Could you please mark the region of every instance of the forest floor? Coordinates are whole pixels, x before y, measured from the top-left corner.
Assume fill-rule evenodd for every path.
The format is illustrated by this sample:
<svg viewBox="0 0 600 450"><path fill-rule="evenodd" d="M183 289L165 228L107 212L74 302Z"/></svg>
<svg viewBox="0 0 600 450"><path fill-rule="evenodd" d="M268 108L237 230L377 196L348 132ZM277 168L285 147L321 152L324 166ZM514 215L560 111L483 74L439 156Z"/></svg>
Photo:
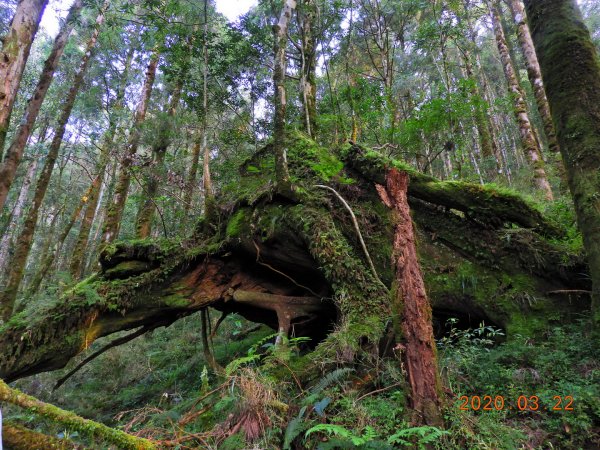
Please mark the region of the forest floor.
<svg viewBox="0 0 600 450"><path fill-rule="evenodd" d="M227 316L214 340L214 353L219 363L227 369L227 376L214 376L203 357L199 317L198 313L105 353L84 367L55 392L51 390L55 382L83 357L78 357L63 370L34 376L17 382L17 387L48 402L134 434L163 441L164 447L221 449L264 448L341 448L423 448L430 442L435 448L454 449L533 449L600 449L600 350L588 340L586 322L549 329L541 339L514 338L504 343L502 330L484 324L474 329L459 329L456 321L449 320L438 338L439 360L446 396L445 418L448 428L444 431L429 427L411 428L403 419L405 386L403 370L388 360L375 361L359 376L348 369L334 370L307 386L299 386L292 373L301 370L306 361L303 339L292 340L284 353L275 349L271 329L257 326L236 315ZM6 411L9 418L29 427L77 440L78 436L44 422L29 412ZM99 348L108 341L104 338L94 343L90 351ZM248 426L238 425L245 414Z"/></svg>

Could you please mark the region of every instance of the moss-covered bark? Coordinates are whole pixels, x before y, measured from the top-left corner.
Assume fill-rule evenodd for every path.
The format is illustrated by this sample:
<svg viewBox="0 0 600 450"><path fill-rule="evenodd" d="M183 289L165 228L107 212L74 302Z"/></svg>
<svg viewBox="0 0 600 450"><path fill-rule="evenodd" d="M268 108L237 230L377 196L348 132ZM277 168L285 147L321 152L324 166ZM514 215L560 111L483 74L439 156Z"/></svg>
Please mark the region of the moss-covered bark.
<svg viewBox="0 0 600 450"><path fill-rule="evenodd" d="M152 442L145 439L139 438L109 427L100 423L79 417L73 413L63 410L57 407L40 401L15 389L10 388L7 384L0 380L0 401L19 406L48 419L64 426L71 431L77 431L81 434L96 441L100 441L114 445L119 449L142 450L148 450L156 448ZM49 443L55 444L54 440L48 439ZM46 448L65 448L51 446Z"/></svg>
<svg viewBox="0 0 600 450"><path fill-rule="evenodd" d="M16 297L23 277L26 264L31 248L37 224L40 209L50 182L56 161L57 161L68 121L74 106L79 90L83 83L85 75L89 66L93 50L96 44L104 18L109 3L105 2L97 18L94 30L87 42L85 51L68 93L62 105L60 115L55 129L55 133L52 141L42 170L37 182L31 206L24 222L21 233L17 241L17 245L14 256L11 260L9 273L7 279L6 286L0 294L0 313L6 321L12 313Z"/></svg>
<svg viewBox="0 0 600 450"><path fill-rule="evenodd" d="M491 17L497 44L508 87L509 94L512 98L513 102L513 112L518 125L521 144L523 150L533 171L533 181L535 185L544 195L547 200L553 200L553 195L551 187L548 181L541 149L535 134L532 123L529 116L529 109L526 100L525 93L521 86L515 69L506 37L503 29L499 6L501 4L496 0L491 0L490 5Z"/></svg>
<svg viewBox="0 0 600 450"><path fill-rule="evenodd" d="M2 39L2 48L0 52L0 78L2 82L0 86L0 161L2 160L4 145L13 107L19 88L21 80L30 51L33 40L48 0L25 0L19 2L7 33ZM0 209L3 205L5 198L0 197Z"/></svg>
<svg viewBox="0 0 600 450"><path fill-rule="evenodd" d="M548 242L547 235L558 241L562 231L516 194L465 183L441 182L355 145L344 150L345 164L332 153L299 134L290 139L290 173L297 187L297 203L274 194L274 169L269 146L242 166L241 180L223 190L218 202L221 217L209 227L200 225L196 234L183 243L143 240L108 245L101 254L102 271L79 284L52 305L14 316L0 331L0 378L13 379L64 366L70 358L85 349L98 337L144 325L168 325L179 318L210 306L223 311L237 311L251 320L279 327L277 311L293 307L295 297L306 297L315 308L314 297L323 299L323 308L313 315L320 319L300 325L295 335L329 335L320 346L320 352L351 360L364 349L365 343L376 344L384 333L391 311L389 293L372 274L348 211L340 207L338 199L327 190L315 188L315 184L332 184L352 207L379 277L389 287L393 278L391 263L393 228L389 210L379 199L373 182L383 182L387 167L405 169L411 178L408 193L419 239L419 253L433 309L485 318L516 333L532 334L585 305L548 292L589 288L580 255L566 253L559 243ZM288 306L267 308L257 302L235 301L243 292L255 292L253 299L274 294L279 300L292 299ZM340 325L331 333L334 320Z"/></svg>
<svg viewBox="0 0 600 450"><path fill-rule="evenodd" d="M152 92L160 55L156 49L151 56L146 70L144 84L142 90L142 95L134 116L134 127L131 131L124 156L121 162L119 176L112 199L112 203L107 207L106 217L102 232L102 241L107 244L114 242L117 238L120 229L121 221L131 181L131 174L130 172L134 156L137 152L141 135L140 127L144 121Z"/></svg>
<svg viewBox="0 0 600 450"><path fill-rule="evenodd" d="M533 39L541 66L543 78L554 121L576 211L578 224L582 234L593 284L593 310L595 323L600 327L600 60L575 0L526 0L525 5Z"/></svg>
<svg viewBox="0 0 600 450"><path fill-rule="evenodd" d="M59 439L37 432L28 429L18 425L10 423L5 423L2 427L2 437L4 445L12 450L71 450L78 447L74 442L63 439Z"/></svg>

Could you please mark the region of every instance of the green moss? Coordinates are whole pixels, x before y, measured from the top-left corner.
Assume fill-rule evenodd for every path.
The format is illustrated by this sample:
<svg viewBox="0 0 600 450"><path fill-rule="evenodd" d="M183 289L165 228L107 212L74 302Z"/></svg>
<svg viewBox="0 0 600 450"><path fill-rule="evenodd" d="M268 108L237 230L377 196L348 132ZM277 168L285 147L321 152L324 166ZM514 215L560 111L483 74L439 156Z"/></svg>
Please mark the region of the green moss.
<svg viewBox="0 0 600 450"><path fill-rule="evenodd" d="M118 264L114 267L109 269L104 272L104 276L109 279L116 278L124 278L140 274L152 269L152 266L149 262L136 260L131 260L129 261L125 261Z"/></svg>
<svg viewBox="0 0 600 450"><path fill-rule="evenodd" d="M175 308L183 308L189 305L190 301L189 297L178 294L173 294L163 298L165 305Z"/></svg>
<svg viewBox="0 0 600 450"><path fill-rule="evenodd" d="M247 223L247 215L249 214L249 210L245 208L240 208L242 209L237 210L229 220L226 230L226 235L228 238L239 237L246 231L249 231L244 227Z"/></svg>

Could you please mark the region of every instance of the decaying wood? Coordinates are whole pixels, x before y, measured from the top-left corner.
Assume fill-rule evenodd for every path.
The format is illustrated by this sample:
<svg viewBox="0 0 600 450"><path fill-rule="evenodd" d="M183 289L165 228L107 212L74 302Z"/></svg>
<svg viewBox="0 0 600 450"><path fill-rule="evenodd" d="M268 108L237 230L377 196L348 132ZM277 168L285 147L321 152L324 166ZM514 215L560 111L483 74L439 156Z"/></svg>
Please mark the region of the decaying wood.
<svg viewBox="0 0 600 450"><path fill-rule="evenodd" d="M325 196L310 197L313 203L297 204L278 196L251 206L241 203L221 218L222 228L202 232L184 243L161 248L155 241L122 242L106 247L100 256L101 271L30 317L21 312L0 329L0 377L9 380L63 367L72 357L88 348L94 340L112 333L160 323L166 325L208 307L227 313L236 312L253 322L265 324L276 330L293 331L296 336L310 336L318 342L326 337L336 321L354 314L351 320L359 322L374 310L382 325L389 312L389 297L375 280L362 256L360 245L348 214L331 211L338 204ZM338 188L352 204L370 247L384 250L384 254L372 254L373 262L386 286L394 279L385 248L377 247L383 238L389 244L394 232L389 221L365 216L365 208L380 202L373 183L387 185L386 173L395 166L409 174L408 199L418 229L422 252L434 252L428 259L427 273L468 262L491 277L515 274L531 277L532 295L538 297L535 310L508 300L503 303L487 303L443 288L430 297L434 310L476 316L508 329L512 323L522 323L523 314L535 315L535 320L544 321L544 307L567 314L585 307L586 297L578 298L578 304L569 303L566 295L546 296L547 291L590 290L585 262L578 255L567 255L543 236L561 236L561 229L516 195L466 183L441 182L355 145L345 155L347 175L357 180L355 185ZM269 224L268 236L256 226L260 223ZM510 286L498 284L499 294Z"/></svg>
<svg viewBox="0 0 600 450"><path fill-rule="evenodd" d="M394 226L393 252L392 257L395 268L395 276L392 300L401 333L401 342L397 347L401 352L408 374L408 380L411 387L411 405L416 414L413 418L414 425L439 425L443 422L440 414L441 408L440 392L441 386L438 375L434 335L432 325L432 311L428 300L416 249L415 236L407 196L409 175L392 168L386 173L386 186L377 185L378 192L383 202L393 210Z"/></svg>

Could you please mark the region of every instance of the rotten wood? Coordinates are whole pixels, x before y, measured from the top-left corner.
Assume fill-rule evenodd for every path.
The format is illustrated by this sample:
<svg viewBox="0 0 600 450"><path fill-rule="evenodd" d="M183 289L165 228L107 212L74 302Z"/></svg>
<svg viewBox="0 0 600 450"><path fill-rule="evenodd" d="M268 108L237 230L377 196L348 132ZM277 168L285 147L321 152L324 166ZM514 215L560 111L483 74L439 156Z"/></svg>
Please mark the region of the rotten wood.
<svg viewBox="0 0 600 450"><path fill-rule="evenodd" d="M427 424L436 426L442 423L441 411L440 384L437 367L436 351L432 323L432 312L426 292L421 269L418 259L415 242L415 235L408 203L407 194L409 175L392 168L386 175L386 186L376 185L377 190L384 204L392 209L394 218L394 232L392 261L395 267L395 276L392 300L401 340L395 348L401 352L408 375L411 392L411 406L415 413L412 420L415 425Z"/></svg>

